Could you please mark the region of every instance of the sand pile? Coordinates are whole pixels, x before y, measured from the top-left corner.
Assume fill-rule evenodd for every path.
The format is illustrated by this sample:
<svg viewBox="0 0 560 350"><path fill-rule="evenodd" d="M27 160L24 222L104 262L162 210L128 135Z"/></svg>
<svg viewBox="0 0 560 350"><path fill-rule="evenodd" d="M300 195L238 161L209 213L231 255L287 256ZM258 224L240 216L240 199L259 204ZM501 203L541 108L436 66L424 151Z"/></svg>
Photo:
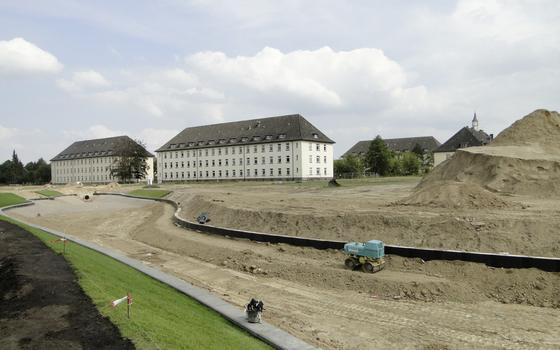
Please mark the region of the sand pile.
<svg viewBox="0 0 560 350"><path fill-rule="evenodd" d="M496 194L503 193L518 195L527 195L543 198L554 198L560 196L560 115L556 112L551 112L544 110L538 110L517 121L498 135L492 143L483 147L474 147L458 150L453 157L436 168L424 178L410 197L402 201L403 204L430 205L445 207L456 207L464 205L472 198L476 200L469 205L478 208L491 207L495 204L499 207L509 204L507 200L499 198Z"/></svg>
<svg viewBox="0 0 560 350"><path fill-rule="evenodd" d="M119 189L121 187L119 183L115 182L112 182L106 185L106 189L113 190Z"/></svg>
<svg viewBox="0 0 560 350"><path fill-rule="evenodd" d="M514 205L495 194L484 189L477 185L461 182L443 182L433 182L420 188L407 198L399 202L399 204L410 205L417 205L461 209L461 208L472 209L495 208L508 208Z"/></svg>

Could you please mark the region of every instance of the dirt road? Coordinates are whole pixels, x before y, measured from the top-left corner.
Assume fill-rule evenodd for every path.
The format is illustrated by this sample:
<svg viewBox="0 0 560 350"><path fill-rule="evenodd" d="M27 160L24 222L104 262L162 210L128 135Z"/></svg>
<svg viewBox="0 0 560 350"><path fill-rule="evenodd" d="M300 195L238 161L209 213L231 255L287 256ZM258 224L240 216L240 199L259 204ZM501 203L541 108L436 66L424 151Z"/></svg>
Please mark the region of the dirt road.
<svg viewBox="0 0 560 350"><path fill-rule="evenodd" d="M560 335L554 329L560 329L560 275L532 269L524 270L493 269L476 264L445 262L427 262L391 257L387 269L374 275L344 270L342 253L279 245L270 245L205 235L175 227L170 220L173 208L160 203L101 195L90 204L71 197L39 202L34 206L13 210L11 214L118 250L199 286L209 289L240 307L252 297L264 298L266 310L264 317L269 321L297 336L325 349L368 349L373 348L396 349L467 349L560 349Z"/></svg>

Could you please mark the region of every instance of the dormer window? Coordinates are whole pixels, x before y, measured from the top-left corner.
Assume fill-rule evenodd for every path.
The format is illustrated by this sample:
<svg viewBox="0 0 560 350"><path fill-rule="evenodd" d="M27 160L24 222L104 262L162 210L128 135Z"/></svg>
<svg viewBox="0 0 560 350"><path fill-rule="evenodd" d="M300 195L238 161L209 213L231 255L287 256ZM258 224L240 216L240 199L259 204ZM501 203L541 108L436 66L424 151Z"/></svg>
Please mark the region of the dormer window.
<svg viewBox="0 0 560 350"><path fill-rule="evenodd" d="M241 141L243 142L247 142L248 141L248 137L242 137Z"/></svg>
<svg viewBox="0 0 560 350"><path fill-rule="evenodd" d="M261 137L259 136L254 136L253 139L253 141L260 141L261 139Z"/></svg>
<svg viewBox="0 0 560 350"><path fill-rule="evenodd" d="M313 133L312 135L314 139L317 139L318 138L318 134L317 133Z"/></svg>
<svg viewBox="0 0 560 350"><path fill-rule="evenodd" d="M285 139L286 138L286 134L280 134L278 135L279 139Z"/></svg>
<svg viewBox="0 0 560 350"><path fill-rule="evenodd" d="M267 140L271 140L272 139L272 135L266 135L265 138Z"/></svg>

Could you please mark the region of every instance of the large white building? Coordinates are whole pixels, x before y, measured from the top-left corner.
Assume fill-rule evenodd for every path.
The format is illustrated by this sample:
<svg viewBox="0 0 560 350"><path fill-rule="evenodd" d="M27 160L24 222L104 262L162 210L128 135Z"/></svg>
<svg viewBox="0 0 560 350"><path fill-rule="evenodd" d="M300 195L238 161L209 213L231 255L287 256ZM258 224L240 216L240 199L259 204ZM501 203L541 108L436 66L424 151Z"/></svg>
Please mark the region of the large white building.
<svg viewBox="0 0 560 350"><path fill-rule="evenodd" d="M127 136L118 136L116 137L78 141L73 143L51 160L51 182L54 184L61 184L74 182L91 183L106 183L121 180L111 176L110 170L118 160L121 150L131 145L135 147L139 147L139 151L144 153L148 167L145 179L151 181L154 175L153 170L153 155L140 146L133 140Z"/></svg>
<svg viewBox="0 0 560 350"><path fill-rule="evenodd" d="M156 151L158 167L158 182L205 180L252 180L277 179L288 180L324 179L333 177L333 141L300 115L288 115L273 117L186 128Z"/></svg>

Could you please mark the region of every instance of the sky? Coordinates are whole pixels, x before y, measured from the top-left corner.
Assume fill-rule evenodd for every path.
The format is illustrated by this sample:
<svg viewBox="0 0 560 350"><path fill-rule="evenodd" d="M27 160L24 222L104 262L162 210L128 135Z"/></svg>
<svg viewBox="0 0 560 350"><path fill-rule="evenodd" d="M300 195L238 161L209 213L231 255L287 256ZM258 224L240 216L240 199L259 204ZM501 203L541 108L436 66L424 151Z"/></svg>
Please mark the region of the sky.
<svg viewBox="0 0 560 350"><path fill-rule="evenodd" d="M144 141L152 152L186 127L296 113L301 114L335 141L335 158L342 154L359 140L433 135L442 143L470 122L476 110L482 130L495 134L535 109L559 110L560 98L560 0L485 0L461 1L291 0L170 0L148 1L0 0L0 161L10 158L14 149L25 163L42 157L48 160L75 141L126 134Z"/></svg>

